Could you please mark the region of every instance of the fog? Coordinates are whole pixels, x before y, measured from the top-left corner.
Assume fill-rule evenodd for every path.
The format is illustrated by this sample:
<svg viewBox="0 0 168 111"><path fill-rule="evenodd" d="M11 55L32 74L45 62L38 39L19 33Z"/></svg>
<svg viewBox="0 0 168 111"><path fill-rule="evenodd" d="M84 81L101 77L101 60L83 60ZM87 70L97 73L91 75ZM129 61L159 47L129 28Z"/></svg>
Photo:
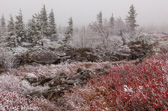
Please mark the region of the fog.
<svg viewBox="0 0 168 111"><path fill-rule="evenodd" d="M22 10L24 21L26 21L31 18L31 16L35 13L39 12L41 9L43 4L47 5L46 6L47 12L49 13L51 9L53 9L55 14L55 17L57 25L63 25L63 26L67 25L68 18L72 17L74 21L74 26L79 26L86 25L96 20L96 16L101 10L104 18L109 18L112 14L113 13L116 18L120 17L123 19L125 19L129 9L130 5L134 5L138 14L137 19L137 23L141 25L142 26L146 26L151 25L158 26L162 25L166 26L167 23L168 25L168 0L0 0L0 15L4 15L8 19L10 14L14 16L17 15L20 9Z"/></svg>

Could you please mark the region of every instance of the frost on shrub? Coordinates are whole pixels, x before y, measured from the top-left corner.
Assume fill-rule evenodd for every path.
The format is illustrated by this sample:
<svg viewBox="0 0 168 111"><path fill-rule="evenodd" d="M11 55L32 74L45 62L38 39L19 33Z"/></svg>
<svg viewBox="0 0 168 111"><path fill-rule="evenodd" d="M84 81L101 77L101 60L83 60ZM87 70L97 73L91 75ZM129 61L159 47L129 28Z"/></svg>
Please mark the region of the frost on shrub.
<svg viewBox="0 0 168 111"><path fill-rule="evenodd" d="M6 49L4 48L0 48L0 63L3 67L4 69L9 70L15 65L16 60L13 54Z"/></svg>
<svg viewBox="0 0 168 111"><path fill-rule="evenodd" d="M15 55L20 55L25 53L28 52L29 49L21 46L16 46L18 47L11 48L11 52Z"/></svg>
<svg viewBox="0 0 168 111"><path fill-rule="evenodd" d="M26 98L22 95L18 93L14 92L4 91L0 91L0 110L5 111L31 111L29 110L34 111L52 111L50 110L54 111L55 109L54 105L48 101L44 99L40 98L35 98L32 100L30 100Z"/></svg>
<svg viewBox="0 0 168 111"><path fill-rule="evenodd" d="M20 93L24 91L24 89L21 84L20 81L20 79L18 77L10 75L1 75L0 78L0 90L2 91L6 90L7 91L14 91Z"/></svg>
<svg viewBox="0 0 168 111"><path fill-rule="evenodd" d="M167 53L168 51L168 41L159 41L157 46L153 48L155 49L152 49L156 52L163 53Z"/></svg>
<svg viewBox="0 0 168 111"><path fill-rule="evenodd" d="M31 98L31 100L30 100L24 96L28 96L27 93L28 95L31 91L40 92L41 92L48 89L50 87L46 86L40 86L34 87L29 84L26 80L21 80L21 78L11 75L1 75L0 78L0 110L7 111L31 111L29 110L36 111L45 111L54 110L54 105L48 101L42 98Z"/></svg>
<svg viewBox="0 0 168 111"><path fill-rule="evenodd" d="M159 40L157 39L156 39L154 35L144 34L140 35L137 39L139 41L141 41L145 44L150 44L148 45L153 44Z"/></svg>
<svg viewBox="0 0 168 111"><path fill-rule="evenodd" d="M1 75L0 78L0 91L12 91L22 94L27 94L32 91L36 91L41 92L48 89L50 87L46 86L42 86L44 87L40 86L36 86L38 87L31 86L29 82L25 80L20 80L22 79L16 76L10 75Z"/></svg>
<svg viewBox="0 0 168 111"><path fill-rule="evenodd" d="M94 46L93 47L94 43L92 37L92 36L91 32L87 29L86 30L84 26L82 29L81 27L81 29L78 33L74 33L72 39L69 44L71 46L75 48L93 48Z"/></svg>

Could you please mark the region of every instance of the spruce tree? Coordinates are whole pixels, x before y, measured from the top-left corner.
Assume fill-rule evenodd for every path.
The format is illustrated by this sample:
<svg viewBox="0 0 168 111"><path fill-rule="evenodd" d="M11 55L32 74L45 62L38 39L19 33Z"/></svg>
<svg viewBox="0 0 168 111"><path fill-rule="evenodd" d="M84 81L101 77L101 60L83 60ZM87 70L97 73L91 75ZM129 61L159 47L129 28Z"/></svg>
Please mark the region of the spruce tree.
<svg viewBox="0 0 168 111"><path fill-rule="evenodd" d="M113 27L114 26L114 22L115 20L113 14L112 15L110 18L110 26Z"/></svg>
<svg viewBox="0 0 168 111"><path fill-rule="evenodd" d="M56 23L55 22L54 13L52 9L49 15L49 34L50 36L55 35L57 34Z"/></svg>
<svg viewBox="0 0 168 111"><path fill-rule="evenodd" d="M7 26L7 30L10 37L11 36L15 34L15 30L14 21L12 16L10 16L10 19Z"/></svg>
<svg viewBox="0 0 168 111"><path fill-rule="evenodd" d="M135 31L135 28L140 25L136 24L136 18L137 14L134 6L132 5L131 4L130 9L128 13L128 17L127 15L126 21L130 27L131 31Z"/></svg>
<svg viewBox="0 0 168 111"><path fill-rule="evenodd" d="M20 45L23 40L24 40L25 34L24 30L24 26L23 19L22 12L21 9L18 16L16 16L15 28L15 32L17 39L17 41Z"/></svg>
<svg viewBox="0 0 168 111"><path fill-rule="evenodd" d="M41 37L48 36L48 19L46 9L44 4L42 10L41 8L40 17L41 30L41 34L43 36Z"/></svg>
<svg viewBox="0 0 168 111"><path fill-rule="evenodd" d="M109 30L111 35L115 34L114 33L114 28L115 20L113 14L112 14L109 20Z"/></svg>
<svg viewBox="0 0 168 111"><path fill-rule="evenodd" d="M2 15L1 20L1 24L0 29L2 34L5 34L6 32L6 24L5 20L4 15Z"/></svg>
<svg viewBox="0 0 168 111"><path fill-rule="evenodd" d="M33 45L38 45L36 44L40 45L43 43L39 42L43 37L42 33L41 20L41 14L37 13L39 14L34 14L34 15L31 20L31 23L33 23L33 25L28 24L31 26L31 27L35 29L35 31L33 33L32 40L31 38Z"/></svg>
<svg viewBox="0 0 168 111"><path fill-rule="evenodd" d="M38 30L38 27L36 25L36 17L34 16L31 17L33 18L29 20L27 27L27 41L33 44L34 45L35 45L37 41L40 34Z"/></svg>
<svg viewBox="0 0 168 111"><path fill-rule="evenodd" d="M8 46L13 47L15 47L17 44L17 40L15 34L15 26L14 21L12 16L10 16L10 19L7 26L8 36L7 40L8 42Z"/></svg>
<svg viewBox="0 0 168 111"><path fill-rule="evenodd" d="M70 18L69 19L68 25L69 25L66 30L65 35L65 41L64 39L65 43L67 43L67 41L68 43L71 38L73 34L73 22L72 17Z"/></svg>
<svg viewBox="0 0 168 111"><path fill-rule="evenodd" d="M35 25L38 33L41 33L41 24L40 20L41 22L40 18L40 14L36 14L33 16L35 20Z"/></svg>
<svg viewBox="0 0 168 111"><path fill-rule="evenodd" d="M100 13L97 15L97 20L98 24L102 26L103 23L102 12L98 12Z"/></svg>
<svg viewBox="0 0 168 111"><path fill-rule="evenodd" d="M73 32L73 23L72 16L69 20L68 25L69 23L68 30L69 34L72 36Z"/></svg>

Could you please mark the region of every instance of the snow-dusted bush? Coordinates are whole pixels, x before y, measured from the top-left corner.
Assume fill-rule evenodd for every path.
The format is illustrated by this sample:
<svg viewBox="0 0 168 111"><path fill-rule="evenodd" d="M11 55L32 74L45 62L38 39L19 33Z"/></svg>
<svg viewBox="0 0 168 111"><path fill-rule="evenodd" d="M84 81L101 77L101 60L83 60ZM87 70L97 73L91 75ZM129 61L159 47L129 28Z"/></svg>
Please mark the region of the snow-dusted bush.
<svg viewBox="0 0 168 111"><path fill-rule="evenodd" d="M156 38L159 38L153 35L147 34L143 34L141 35L136 39L139 41L141 41L145 44L152 44L158 41L158 39Z"/></svg>
<svg viewBox="0 0 168 111"><path fill-rule="evenodd" d="M23 95L16 92L2 91L0 91L0 110L3 111L54 111L55 109L54 105L48 101L42 98L34 98L31 100L24 97Z"/></svg>
<svg viewBox="0 0 168 111"><path fill-rule="evenodd" d="M0 63L3 67L4 69L9 70L15 65L16 61L15 56L10 52L6 49L4 48L0 48Z"/></svg>
<svg viewBox="0 0 168 111"><path fill-rule="evenodd" d="M61 44L60 44L56 41L51 41L51 40L47 38L44 38L38 41L41 45L41 47L48 48L57 48L61 46Z"/></svg>
<svg viewBox="0 0 168 111"><path fill-rule="evenodd" d="M11 91L9 92L13 91L21 94L27 94L32 91L36 91L41 92L48 89L50 87L46 86L36 86L38 87L31 86L29 82L25 80L21 80L21 78L16 76L10 75L1 75L0 78L0 91Z"/></svg>
<svg viewBox="0 0 168 111"><path fill-rule="evenodd" d="M92 37L92 32L91 34L90 30L86 29L83 27L84 28L80 28L82 29L76 33L74 33L72 39L69 44L71 46L75 48L93 48L94 46L93 47L94 43Z"/></svg>
<svg viewBox="0 0 168 111"><path fill-rule="evenodd" d="M118 47L118 49L117 49L115 54L129 54L131 52L130 48L126 45Z"/></svg>
<svg viewBox="0 0 168 111"><path fill-rule="evenodd" d="M92 31L89 29L82 28L81 31L78 32L73 34L72 41L71 39L70 46L71 46L75 48L91 48L95 50L95 49L97 50L99 54L97 55L100 55L104 53L105 55L105 53L109 53L114 54L119 53L120 49L123 48L123 42L120 36L116 35L109 35L108 34L107 39L104 35L105 32L102 32L103 34L96 32ZM110 31L107 33L111 33ZM97 25L96 27L98 27ZM96 30L95 28L94 30ZM103 36L105 37L102 37Z"/></svg>
<svg viewBox="0 0 168 111"><path fill-rule="evenodd" d="M157 47L154 47L154 51L158 52L167 53L168 51L168 41L159 41Z"/></svg>
<svg viewBox="0 0 168 111"><path fill-rule="evenodd" d="M18 46L19 47L15 47L10 49L13 54L16 55L20 55L26 53L29 49L24 47Z"/></svg>
<svg viewBox="0 0 168 111"><path fill-rule="evenodd" d="M132 41L136 41L138 36L139 35L141 31L137 30L131 31L131 30L130 26L126 23L120 18L119 18L117 19L116 19L114 23L113 34L118 36L122 39L123 43L123 45L125 45L130 42Z"/></svg>
<svg viewBox="0 0 168 111"><path fill-rule="evenodd" d="M137 34L135 30L134 33L132 33L129 26L120 18L119 18L114 21L113 26L111 26L110 22L107 22L107 21L103 23L103 21L101 24L97 22L95 22L91 23L87 29L83 28L80 31L74 32L72 39L70 43L70 45L76 48L89 48L96 49L100 50L97 52L102 53L110 53L114 54L115 53L119 53L120 49L124 47L121 47L124 45L125 48L126 44L130 42L131 41L136 41L136 38ZM128 47L127 48L128 50Z"/></svg>

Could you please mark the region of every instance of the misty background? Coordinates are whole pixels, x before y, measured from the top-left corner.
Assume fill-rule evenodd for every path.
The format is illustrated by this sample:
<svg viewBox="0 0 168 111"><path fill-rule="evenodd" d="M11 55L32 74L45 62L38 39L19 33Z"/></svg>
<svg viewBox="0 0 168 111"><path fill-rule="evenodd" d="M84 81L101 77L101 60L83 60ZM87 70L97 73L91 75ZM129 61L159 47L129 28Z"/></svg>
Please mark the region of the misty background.
<svg viewBox="0 0 168 111"><path fill-rule="evenodd" d="M96 16L101 10L103 14L103 18L105 18L109 19L113 12L115 18L121 17L124 21L128 13L130 7L133 3L138 14L137 19L137 23L141 26L155 27L155 26L164 28L168 26L168 15L167 17L168 11L168 0L0 0L0 15L4 15L6 19L10 19L9 18L11 14L15 19L15 14L16 16L21 8L23 15L24 22L31 18L34 13L39 13L44 3L48 14L53 8L57 25L57 26L61 25L62 26L66 26L68 21L68 18L72 17L74 22L74 26L81 26L85 25L85 26L92 22L96 20Z"/></svg>

